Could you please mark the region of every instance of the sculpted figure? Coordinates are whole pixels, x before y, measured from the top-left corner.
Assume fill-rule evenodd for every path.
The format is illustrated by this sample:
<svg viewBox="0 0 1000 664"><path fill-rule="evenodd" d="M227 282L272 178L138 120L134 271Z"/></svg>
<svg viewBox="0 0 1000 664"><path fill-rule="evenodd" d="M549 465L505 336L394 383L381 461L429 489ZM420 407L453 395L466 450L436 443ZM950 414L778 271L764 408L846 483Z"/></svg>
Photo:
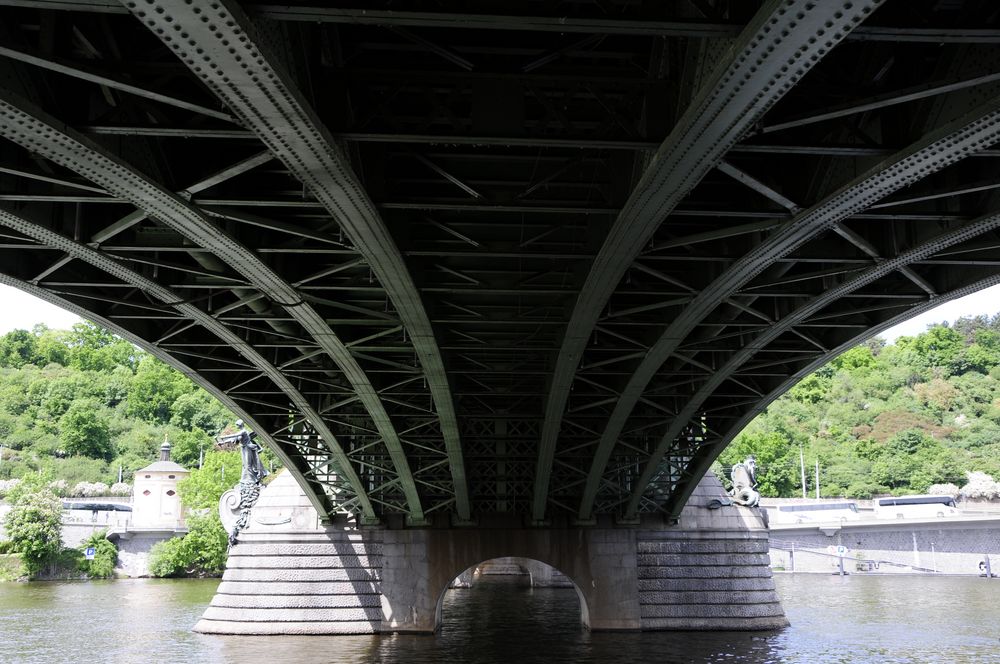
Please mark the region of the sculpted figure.
<svg viewBox="0 0 1000 664"><path fill-rule="evenodd" d="M755 459L752 455L742 462L735 464L731 470L731 477L733 485L731 493L734 503L751 507L757 506L760 496L756 489L756 466Z"/></svg>
<svg viewBox="0 0 1000 664"><path fill-rule="evenodd" d="M242 461L242 471L239 483L234 489L226 492L220 499L220 516L224 524L232 523L229 534L229 546L236 544L239 532L248 525L252 507L258 498L263 480L268 474L261 461L259 454L264 448L254 440L255 435L246 431L242 420L237 420L236 424L239 430L237 434L220 438L220 442L236 440L240 445ZM238 514L237 518L233 522L233 517Z"/></svg>
<svg viewBox="0 0 1000 664"><path fill-rule="evenodd" d="M259 454L263 449L261 445L254 440L254 436L243 429L243 420L237 420L237 425L240 429L238 440L241 446L242 468L240 483L259 484L268 474L260 459Z"/></svg>

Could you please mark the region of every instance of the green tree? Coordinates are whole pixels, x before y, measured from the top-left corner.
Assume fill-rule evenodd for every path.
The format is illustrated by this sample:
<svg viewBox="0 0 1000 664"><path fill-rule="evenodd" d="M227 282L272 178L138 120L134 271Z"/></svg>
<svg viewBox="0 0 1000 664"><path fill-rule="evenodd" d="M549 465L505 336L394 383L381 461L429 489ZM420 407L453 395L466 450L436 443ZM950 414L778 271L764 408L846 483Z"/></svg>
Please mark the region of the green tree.
<svg viewBox="0 0 1000 664"><path fill-rule="evenodd" d="M170 407L182 393L193 390L193 385L183 376L154 357L149 355L142 357L130 386L127 397L127 411L130 416L145 420L166 423L170 421L171 415Z"/></svg>
<svg viewBox="0 0 1000 664"><path fill-rule="evenodd" d="M171 446L171 458L176 462L188 468L197 468L199 459L203 452L212 449L214 442L212 438L198 427L191 430L176 431L170 436Z"/></svg>
<svg viewBox="0 0 1000 664"><path fill-rule="evenodd" d="M134 369L142 354L126 341L117 337L110 332L90 322L75 323L67 336L67 343L70 348L70 364L76 368L86 371L111 371L117 366L128 366Z"/></svg>
<svg viewBox="0 0 1000 664"><path fill-rule="evenodd" d="M758 489L762 495L771 496L787 495L793 491L797 477L796 472L798 460L798 447L793 449L788 439L777 432L752 432L740 434L718 458L726 477L732 465L741 462L749 455L755 456L758 469L757 475Z"/></svg>
<svg viewBox="0 0 1000 664"><path fill-rule="evenodd" d="M233 417L226 408L204 390L197 388L179 395L170 407L171 414L170 423L178 427L188 430L199 429L210 434L218 432L228 423L232 421Z"/></svg>
<svg viewBox="0 0 1000 664"><path fill-rule="evenodd" d="M4 520L4 527L15 552L21 553L23 562L30 575L36 575L43 569L47 560L62 550L61 533L62 502L48 486L48 478L39 474L30 474L22 477L20 482L8 495L11 507Z"/></svg>
<svg viewBox="0 0 1000 664"><path fill-rule="evenodd" d="M228 536L221 523L217 511L213 510L203 515L190 515L187 520L189 531L183 538L175 538L155 544L149 555L149 567L152 574L158 577L195 576L218 576L225 567L228 551Z"/></svg>
<svg viewBox="0 0 1000 664"><path fill-rule="evenodd" d="M37 344L35 336L26 330L17 329L0 336L0 366L18 368L30 363L36 363L39 359L37 353Z"/></svg>
<svg viewBox="0 0 1000 664"><path fill-rule="evenodd" d="M70 360L70 351L66 332L51 330L43 325L36 325L33 332L37 339L37 349L38 363L42 366L50 364L68 365Z"/></svg>
<svg viewBox="0 0 1000 664"><path fill-rule="evenodd" d="M94 533L89 537L78 547L81 553L85 553L87 548L93 547L95 551L94 557L91 561L85 558L80 561L80 570L92 578L111 578L114 574L114 569L117 558L117 548L113 542L107 540L107 530L101 530Z"/></svg>
<svg viewBox="0 0 1000 664"><path fill-rule="evenodd" d="M188 477L180 482L178 487L183 504L192 510L203 509L216 510L222 493L234 487L239 481L242 469L241 457L239 451L228 451L208 450L205 455L203 467L192 471Z"/></svg>
<svg viewBox="0 0 1000 664"><path fill-rule="evenodd" d="M107 419L101 415L97 403L92 401L76 401L69 408L60 420L60 425L63 443L67 453L80 455L96 459L110 460L114 455L114 451Z"/></svg>

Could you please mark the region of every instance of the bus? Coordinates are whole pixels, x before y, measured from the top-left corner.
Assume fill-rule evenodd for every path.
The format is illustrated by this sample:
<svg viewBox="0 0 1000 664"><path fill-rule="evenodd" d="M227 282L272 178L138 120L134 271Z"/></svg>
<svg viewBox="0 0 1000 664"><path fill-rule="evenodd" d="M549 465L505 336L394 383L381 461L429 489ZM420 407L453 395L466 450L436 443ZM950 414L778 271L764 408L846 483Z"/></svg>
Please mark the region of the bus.
<svg viewBox="0 0 1000 664"><path fill-rule="evenodd" d="M801 524L815 524L858 520L861 518L858 512L857 503L849 501L825 501L823 502L788 504L766 507L768 515L769 524L774 525Z"/></svg>
<svg viewBox="0 0 1000 664"><path fill-rule="evenodd" d="M878 498L873 500L875 519L928 518L941 518L959 514L954 498L947 495L915 495Z"/></svg>

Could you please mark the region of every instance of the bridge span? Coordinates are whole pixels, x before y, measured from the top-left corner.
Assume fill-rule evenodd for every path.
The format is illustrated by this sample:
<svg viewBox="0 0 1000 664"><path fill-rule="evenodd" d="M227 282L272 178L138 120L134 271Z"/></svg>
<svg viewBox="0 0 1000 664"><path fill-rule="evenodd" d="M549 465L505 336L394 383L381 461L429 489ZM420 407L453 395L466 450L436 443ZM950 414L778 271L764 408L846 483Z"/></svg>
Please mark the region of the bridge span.
<svg viewBox="0 0 1000 664"><path fill-rule="evenodd" d="M348 512L357 526L471 526L499 516L528 528L676 522L711 463L743 426L804 375L871 334L945 301L999 282L1000 30L992 3L972 0L694 0L672 3L602 0L547 4L521 0L483 5L445 1L267 4L226 0L0 0L0 280L58 304L114 330L189 375L252 425L289 468L321 518Z"/></svg>

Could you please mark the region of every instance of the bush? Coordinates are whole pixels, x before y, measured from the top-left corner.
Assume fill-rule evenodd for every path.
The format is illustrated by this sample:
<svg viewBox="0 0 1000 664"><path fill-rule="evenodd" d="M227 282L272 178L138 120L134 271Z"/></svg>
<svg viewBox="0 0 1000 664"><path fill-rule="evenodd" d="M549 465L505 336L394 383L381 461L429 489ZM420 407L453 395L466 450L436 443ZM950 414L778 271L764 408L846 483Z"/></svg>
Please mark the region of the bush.
<svg viewBox="0 0 1000 664"><path fill-rule="evenodd" d="M984 499L991 500L1000 496L1000 483L996 482L991 475L981 472L966 472L967 482L961 489L961 493L965 498L974 499Z"/></svg>
<svg viewBox="0 0 1000 664"><path fill-rule="evenodd" d="M19 554L12 554L10 555L0 554L0 582L5 582L16 581L24 578L27 574Z"/></svg>
<svg viewBox="0 0 1000 664"><path fill-rule="evenodd" d="M113 576L115 564L117 559L117 547L106 538L107 530L102 530L94 533L77 548L84 553L87 548L91 547L95 548L95 557L91 560L83 559L78 566L80 570L92 578L109 578Z"/></svg>
<svg viewBox="0 0 1000 664"><path fill-rule="evenodd" d="M59 420L63 444L70 455L79 455L107 461L113 457L115 452L111 437L108 421L101 413L97 403L92 400L79 400L73 402Z"/></svg>
<svg viewBox="0 0 1000 664"><path fill-rule="evenodd" d="M74 486L71 496L80 497L101 497L109 495L110 487L106 484L102 482L91 483L89 482L80 482Z"/></svg>
<svg viewBox="0 0 1000 664"><path fill-rule="evenodd" d="M39 474L32 474L24 477L20 483L9 493L11 508L5 518L4 524L8 537L13 544L14 550L22 554L22 559L29 574L34 575L43 569L47 560L60 552L62 548L61 533L62 501L48 488L46 479Z"/></svg>
<svg viewBox="0 0 1000 664"><path fill-rule="evenodd" d="M87 458L82 456L58 457L49 457L41 456L38 460L39 467L44 469L47 474L65 481L70 492L79 482L105 482L111 477L107 463L101 460Z"/></svg>
<svg viewBox="0 0 1000 664"><path fill-rule="evenodd" d="M109 495L114 496L119 496L121 497L130 496L133 488L127 483L123 482L119 482L112 485L109 489Z"/></svg>
<svg viewBox="0 0 1000 664"><path fill-rule="evenodd" d="M6 498L13 489L19 484L21 480L17 478L13 479L5 480L0 480L0 499Z"/></svg>
<svg viewBox="0 0 1000 664"><path fill-rule="evenodd" d="M188 519L189 532L185 537L172 539L154 544L149 555L149 568L152 575L159 577L194 576L218 576L224 569L228 551L228 536L219 519L217 512L212 511L204 515L191 515Z"/></svg>
<svg viewBox="0 0 1000 664"><path fill-rule="evenodd" d="M66 497L69 493L68 483L65 480L61 479L50 482L48 486L58 497Z"/></svg>
<svg viewBox="0 0 1000 664"><path fill-rule="evenodd" d="M960 490L958 486L952 483L946 483L944 484L932 484L927 490L927 494L938 495L947 495L956 498L960 495Z"/></svg>
<svg viewBox="0 0 1000 664"><path fill-rule="evenodd" d="M158 542L151 547L148 558L148 565L150 573L156 577L170 577L185 576L187 569L187 552L182 539L177 537L164 541Z"/></svg>

